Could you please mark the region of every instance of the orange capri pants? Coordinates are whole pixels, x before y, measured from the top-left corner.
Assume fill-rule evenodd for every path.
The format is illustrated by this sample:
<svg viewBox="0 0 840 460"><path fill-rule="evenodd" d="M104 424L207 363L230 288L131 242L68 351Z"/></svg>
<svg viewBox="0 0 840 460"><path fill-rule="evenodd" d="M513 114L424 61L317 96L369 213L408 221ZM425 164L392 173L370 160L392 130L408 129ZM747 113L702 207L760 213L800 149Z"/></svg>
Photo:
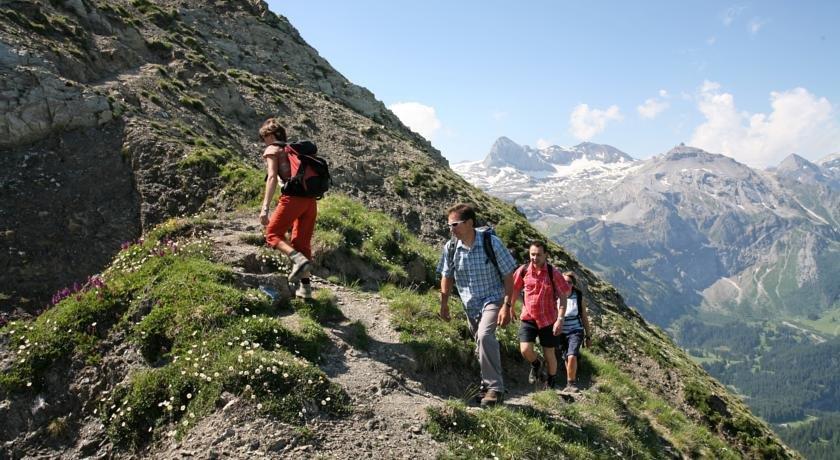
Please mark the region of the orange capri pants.
<svg viewBox="0 0 840 460"><path fill-rule="evenodd" d="M276 209L272 214L266 229L266 241L269 246L276 248L277 242L286 241L286 234L288 230L292 230L290 245L309 259L312 257L311 242L314 231L317 214L317 202L315 198L280 195Z"/></svg>

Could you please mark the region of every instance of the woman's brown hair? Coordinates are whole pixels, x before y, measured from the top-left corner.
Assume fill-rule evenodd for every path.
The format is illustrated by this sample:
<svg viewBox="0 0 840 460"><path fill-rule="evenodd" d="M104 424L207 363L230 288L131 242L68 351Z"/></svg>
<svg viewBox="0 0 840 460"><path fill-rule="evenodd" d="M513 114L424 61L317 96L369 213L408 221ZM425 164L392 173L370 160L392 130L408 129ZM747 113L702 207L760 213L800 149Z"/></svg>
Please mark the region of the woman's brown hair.
<svg viewBox="0 0 840 460"><path fill-rule="evenodd" d="M273 134L278 142L286 142L287 140L286 132L284 128L276 118L268 118L262 125L259 130L259 135L261 139L269 135Z"/></svg>

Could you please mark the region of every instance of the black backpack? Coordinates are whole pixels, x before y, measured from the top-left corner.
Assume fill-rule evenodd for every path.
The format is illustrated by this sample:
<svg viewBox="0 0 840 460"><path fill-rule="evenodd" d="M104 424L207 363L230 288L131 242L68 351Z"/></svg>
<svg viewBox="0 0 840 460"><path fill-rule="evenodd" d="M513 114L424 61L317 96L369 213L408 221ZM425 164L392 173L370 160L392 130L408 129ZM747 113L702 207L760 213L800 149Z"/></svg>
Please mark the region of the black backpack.
<svg viewBox="0 0 840 460"><path fill-rule="evenodd" d="M320 200L329 189L332 183L328 165L325 159L317 155L317 146L312 141L300 141L292 143L279 143L273 144L284 148L285 153L296 156L299 162L297 170L293 170L290 179L284 183L281 189L281 193L288 196L313 197Z"/></svg>
<svg viewBox="0 0 840 460"><path fill-rule="evenodd" d="M496 234L493 228L489 226L485 226L474 229L480 233L482 239L484 252L488 262L493 264L500 278L503 283L504 277L501 272L492 243L491 236ZM450 267L454 267L454 262L455 252L457 244L457 240L453 237L448 243L447 250L447 259Z"/></svg>

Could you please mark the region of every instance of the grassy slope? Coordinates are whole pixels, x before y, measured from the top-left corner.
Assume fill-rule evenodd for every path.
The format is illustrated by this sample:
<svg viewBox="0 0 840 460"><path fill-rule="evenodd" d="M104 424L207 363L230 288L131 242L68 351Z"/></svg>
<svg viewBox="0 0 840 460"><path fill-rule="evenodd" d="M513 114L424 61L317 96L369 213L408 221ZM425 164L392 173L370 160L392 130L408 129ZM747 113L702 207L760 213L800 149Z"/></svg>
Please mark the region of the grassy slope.
<svg viewBox="0 0 840 460"><path fill-rule="evenodd" d="M292 422L301 416L300 410L314 402L328 414L341 415L347 411L347 397L314 367L324 335L314 320L304 321L301 330L291 330L275 319L271 307L257 293L240 290L232 284L229 269L213 262L208 248L200 236L202 220L172 220L122 252L98 283L64 299L31 323L14 322L3 328L21 360L1 380L6 391L33 391L45 384L51 368L69 358L95 364L109 348L114 337L124 337L141 350L148 364L90 407L98 412L115 442L126 446L141 444L154 437L181 433L212 410L223 391L255 398L260 410ZM535 395L533 409L503 408L474 415L456 402L430 413L429 427L459 455L478 457L495 453L506 458L533 454L533 445L558 446L569 455L597 458L616 452L650 459L677 452L690 456L747 454L781 456L784 452L762 423L696 366L662 334L619 305L608 287L592 282L589 293L599 301L593 308L597 347L585 355L580 374L590 382L589 398L570 407L548 393ZM370 265L393 271L398 285L383 286L381 293L392 302L396 327L413 347L423 368L432 371L472 368L472 345L462 320L444 324L435 318L436 292L410 288L389 259L436 261L436 251L406 233L400 224L381 213L371 211L345 197L333 196L320 203L323 216L344 213L343 226L326 218L315 234L322 251L330 251L337 235L366 235L340 245ZM684 387L681 395L662 393L629 362L641 358L676 372ZM511 327L501 333L505 354L516 355L516 337ZM497 437L500 432L516 428L517 436ZM326 316L325 307L309 314L316 318ZM377 232L364 232L374 222ZM396 248L390 256L382 247Z"/></svg>
<svg viewBox="0 0 840 460"><path fill-rule="evenodd" d="M542 236L511 206L482 193L433 158L434 151L406 129L387 122L368 119L342 103L311 89L295 86L297 78L280 69L276 75L257 75L231 66L224 54L201 45L205 39L190 25L181 21L177 11L138 1L111 10L142 33L150 49L159 49L166 58L179 52L184 56L130 84L140 105L128 107L125 116L151 140L124 154L153 157L160 152L146 150L160 144L179 149L184 159L173 174L197 192L196 203L251 204L258 200L262 174L244 152L246 128L222 116L192 76L202 72L243 94L257 115L278 113L302 136L310 136L327 146L342 190L360 198L370 208L417 213L423 237L429 242L445 233L442 210L456 201L471 201L523 261L528 241ZM74 356L95 362L111 331L129 337L159 366L147 376L137 377L104 401L105 420L116 439L134 443L141 435L124 427L152 427L155 433L172 422L188 422L176 401L203 408L180 390L187 388L201 389L208 402L221 385L240 393L253 390L242 384L240 372L253 376L258 368L273 392L257 395L264 407L282 417L293 415L277 398L278 393L306 399L309 391L275 376L269 379L264 369L291 361L284 353L317 343L317 326L291 332L266 325L270 311L254 294L232 288L225 268L216 265L199 249L179 252L152 244L172 234L165 225L160 236L148 235L146 242L121 254L131 266L123 267L118 259L103 288L88 289L53 308L32 323L5 327L22 361L3 380L4 387L15 391L32 391L26 384L41 385L50 365ZM735 398L711 380L655 328L646 325L636 313L628 309L613 287L598 279L554 243L550 249L558 266L579 272L592 300L598 347L594 352L640 383L640 387L678 408L744 454L782 453L777 439ZM419 245L406 256L400 249L411 241L405 228L376 230L389 225L390 218L358 208L349 214L362 213L358 219L345 219L346 209L334 210L333 227L319 227L319 239L326 251L344 251L387 274L383 279L405 285L434 286L428 265L437 251ZM434 300L421 292L426 304L398 315L398 328L432 351L439 346L427 337L446 335L453 346L468 350L469 342L457 325L443 332L429 317L420 331L409 330L416 314L428 315ZM213 295L205 298L182 299L177 286L197 280ZM302 358L294 361L296 373L318 372ZM238 345L244 361L220 348L228 341ZM660 389L658 378L673 375L675 391ZM229 364L226 368L194 361L194 356ZM325 382L317 395L341 394ZM402 271L419 260L426 273ZM331 201L324 202L323 223L329 223ZM199 318L185 308L200 299ZM160 387L169 377L182 382L183 386ZM369 167L361 173L355 168L358 161L366 161ZM184 363L198 364L199 371L187 372ZM172 411L157 405L165 399L172 401ZM341 413L341 398L336 395L334 413ZM258 98L262 94L278 94L279 100ZM158 107L170 113L166 119L157 117ZM236 308L230 312L221 307L232 301ZM378 227L364 229L369 222L379 222Z"/></svg>
<svg viewBox="0 0 840 460"><path fill-rule="evenodd" d="M316 365L327 336L317 322L331 307L327 298L299 310L302 318L296 329L283 324L264 295L234 286L231 269L212 261L210 244L200 237L201 219L176 219L159 226L142 241L125 248L103 274L77 292L65 298L31 322L15 321L0 330L8 338L15 355L11 368L0 378L0 390L11 393L43 391L51 383L51 374L71 361L98 366L104 357L127 341L143 355L144 363L117 386L108 389L98 401L87 401L85 409L99 415L114 443L127 447L141 445L154 437L180 433L214 410L223 391L254 399L258 410L292 423L300 422L307 407L332 415L346 414L349 402L345 393L326 378ZM296 303L284 308L303 307Z"/></svg>
<svg viewBox="0 0 840 460"><path fill-rule="evenodd" d="M745 405L712 379L667 338L662 331L644 323L638 315L626 308L612 288L592 278L590 273L585 272L589 284L589 293L595 301L593 308L597 345L583 370L591 378L594 397L582 405L579 411L600 415L590 420L590 429L600 434L602 438L589 434L572 438L566 431L571 428L561 422L555 423L543 412L500 409L498 415L500 427L509 424L530 427L519 433L532 433L536 439L549 436L556 444L571 440L580 444L570 455L604 455L610 445L627 454L655 458L670 448L690 456L733 456L732 444L743 454L766 457L789 455L763 423L749 413ZM395 326L401 331L403 340L412 345L421 365L431 371L462 369L472 365L472 345L462 319L445 324L436 318L437 301L434 289L427 291L385 286L380 293L390 300L395 314ZM496 442L497 433L490 431L463 432L446 417L465 417L466 422L479 426L483 416L466 414L456 403L446 411L431 411L431 426L461 454L467 454L481 444ZM355 222L377 222L382 233L401 234L401 225L379 213L367 211L360 207L350 207L344 198L332 198L323 202L324 213L330 213L337 204L347 214L341 230L331 227L330 232L360 233ZM528 240L511 229L527 229L522 217L501 207L497 212L501 217L497 227L514 248ZM519 435L505 440L501 452L512 457L532 454ZM499 333L504 353L510 356L517 354L516 332L509 328ZM548 395L539 399L547 409L561 412L570 410ZM555 246L554 253L562 255L555 262L564 267L582 269ZM677 391L663 391L656 380L665 375L676 383ZM402 247L417 248L417 243L410 236ZM475 456L491 455L492 450L474 450ZM359 256L374 260L362 247ZM627 426L620 420L628 418L637 421ZM425 256L426 263L435 263L436 257ZM460 450L470 444L473 449ZM418 256L429 251L417 251ZM604 445L591 444L596 440Z"/></svg>

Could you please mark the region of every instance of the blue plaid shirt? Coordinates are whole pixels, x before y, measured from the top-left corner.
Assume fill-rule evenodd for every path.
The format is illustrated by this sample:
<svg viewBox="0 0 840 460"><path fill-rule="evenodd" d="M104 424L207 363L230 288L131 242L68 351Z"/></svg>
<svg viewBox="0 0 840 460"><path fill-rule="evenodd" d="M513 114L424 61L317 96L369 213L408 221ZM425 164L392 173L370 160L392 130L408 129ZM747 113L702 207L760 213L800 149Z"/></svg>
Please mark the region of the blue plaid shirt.
<svg viewBox="0 0 840 460"><path fill-rule="evenodd" d="M476 231L476 236L472 248L468 248L458 239L452 267L447 259L449 246L454 243L451 239L444 247L436 271L446 278L454 278L462 302L469 317L474 318L479 317L487 305L493 303L499 303L505 296L504 284L492 262L488 258L484 251L482 235ZM491 240L501 273L505 275L512 273L517 267L515 260L497 236L491 234Z"/></svg>

